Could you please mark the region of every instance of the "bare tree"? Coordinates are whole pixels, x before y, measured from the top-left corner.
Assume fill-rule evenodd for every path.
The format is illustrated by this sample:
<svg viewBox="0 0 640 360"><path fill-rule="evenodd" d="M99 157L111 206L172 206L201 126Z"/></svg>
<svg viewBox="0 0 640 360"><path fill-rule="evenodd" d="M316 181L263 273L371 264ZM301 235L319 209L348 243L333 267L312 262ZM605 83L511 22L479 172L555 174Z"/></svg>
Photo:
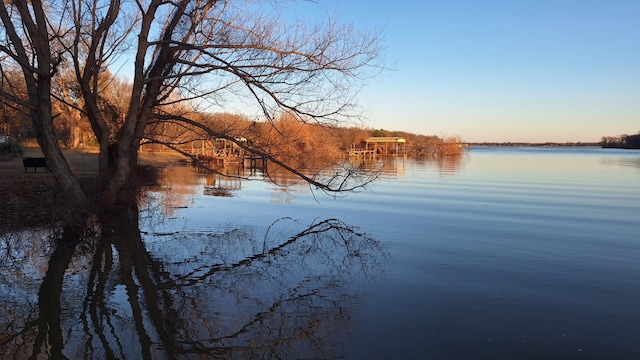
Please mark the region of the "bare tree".
<svg viewBox="0 0 640 360"><path fill-rule="evenodd" d="M8 55L21 68L28 91L29 109L41 148L50 161L54 177L78 204L87 204L85 196L60 151L54 132L51 102L52 80L60 66L66 65L65 58L72 63L81 97L82 111L88 119L100 145L100 177L103 191L102 209L109 210L130 193L124 191L137 163L139 145L150 122L168 121L235 141L234 137L211 128L188 115L175 116L175 103L187 101L189 106L203 106L208 103L222 104L226 101L249 101L260 109L270 126L277 126L272 120L279 111L291 114L299 121L333 125L353 113L352 100L369 68L375 67L379 54L376 35L359 34L349 26L340 26L331 19L316 25L288 24L279 18L261 13L274 2L182 0L173 2L156 0L125 2L119 0L25 1L3 1L0 16L5 28L0 50ZM132 78L126 104L114 107L103 94L115 81L113 74L122 69ZM354 188L329 176L329 182L311 177L304 178L325 191L340 192ZM282 163L285 169L304 175L292 166ZM268 154L263 149L246 148L250 151ZM356 172L346 171L340 175L353 176Z"/></svg>
<svg viewBox="0 0 640 360"><path fill-rule="evenodd" d="M3 67L5 59L0 59L0 132L11 137L19 138L28 132L32 129L28 118L25 111L26 103L23 99L26 99L26 90L20 74L16 69Z"/></svg>
<svg viewBox="0 0 640 360"><path fill-rule="evenodd" d="M27 100L25 104L29 112L33 127L42 150L48 158L48 164L56 180L68 197L74 202L82 207L86 206L86 199L78 181L72 172L58 145L53 122L51 89L52 85L52 79L62 59L62 54L51 45L52 39L63 35L51 26L50 17L56 13L40 1L36 0L29 3L25 1L3 2L0 8L0 18L4 26L3 38L0 44L0 51L4 53L16 63L21 70L27 91Z"/></svg>

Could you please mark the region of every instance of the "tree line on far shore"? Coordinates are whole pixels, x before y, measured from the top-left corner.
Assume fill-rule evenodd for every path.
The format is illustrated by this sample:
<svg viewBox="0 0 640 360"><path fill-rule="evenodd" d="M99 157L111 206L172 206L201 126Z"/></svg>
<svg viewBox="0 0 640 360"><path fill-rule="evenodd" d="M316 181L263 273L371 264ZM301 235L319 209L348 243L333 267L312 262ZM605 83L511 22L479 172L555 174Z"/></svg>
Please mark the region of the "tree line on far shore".
<svg viewBox="0 0 640 360"><path fill-rule="evenodd" d="M640 149L640 131L638 134L632 135L608 136L603 136L601 139L601 146L605 148L615 148L636 149Z"/></svg>
<svg viewBox="0 0 640 360"><path fill-rule="evenodd" d="M273 120L280 131L272 131L273 124L267 121L255 121L244 115L228 113L200 113L194 115L199 121L220 132L236 138L244 138L253 143L277 151L280 157L302 160L302 154L309 167L323 158L334 159L345 156L350 149L365 149L366 139L374 137L398 137L406 140L403 150L408 156L435 156L458 155L464 151L463 143L459 137L440 137L433 135L423 135L400 131L359 127L329 126L297 121L294 117L288 114L283 114ZM173 147L189 152L189 148L199 146L202 141L215 141L209 135L190 130L181 125L164 122L151 123L146 130L147 139L142 141L143 149L151 149L158 151ZM98 144L89 123L80 113L70 109L60 110L55 120L55 131L61 145L69 149L80 149L97 148ZM34 132L27 116L8 108L0 109L0 117L3 127L0 131L15 143L27 143L34 140ZM114 86L114 92L102 96L110 96L113 102L117 102L117 94L122 91L121 86Z"/></svg>

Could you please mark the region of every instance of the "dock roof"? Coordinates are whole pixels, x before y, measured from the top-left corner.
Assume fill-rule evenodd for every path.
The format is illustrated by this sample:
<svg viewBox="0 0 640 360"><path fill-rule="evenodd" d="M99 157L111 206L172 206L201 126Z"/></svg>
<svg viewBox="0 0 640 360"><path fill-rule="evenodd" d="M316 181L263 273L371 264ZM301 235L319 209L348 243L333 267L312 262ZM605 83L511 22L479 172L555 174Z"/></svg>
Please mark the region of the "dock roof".
<svg viewBox="0 0 640 360"><path fill-rule="evenodd" d="M407 141L403 137L399 137L371 137L364 140L368 143L403 143Z"/></svg>

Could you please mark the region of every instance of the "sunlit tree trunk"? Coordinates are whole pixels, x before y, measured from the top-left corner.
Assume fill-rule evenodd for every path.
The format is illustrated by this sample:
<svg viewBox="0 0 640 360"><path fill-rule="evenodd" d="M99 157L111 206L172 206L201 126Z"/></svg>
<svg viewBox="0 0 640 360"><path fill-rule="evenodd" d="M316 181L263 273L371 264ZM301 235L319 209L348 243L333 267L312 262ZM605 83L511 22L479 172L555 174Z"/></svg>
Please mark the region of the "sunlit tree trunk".
<svg viewBox="0 0 640 360"><path fill-rule="evenodd" d="M43 153L47 159L47 165L66 198L77 204L80 211L86 207L86 198L77 179L74 175L61 151L54 128L51 97L51 90L52 78L61 59L52 57L52 53L45 10L39 1L34 1L30 8L26 2L16 2L15 7L20 14L23 26L22 30L28 34L30 50L26 48L8 12L4 1L0 8L0 17L5 27L5 31L13 47L13 51L1 49L9 54L19 64L23 74L28 96L27 104L33 127L39 144Z"/></svg>
<svg viewBox="0 0 640 360"><path fill-rule="evenodd" d="M35 107L31 112L32 123L35 130L40 147L47 160L47 165L66 197L73 203L78 204L80 208L84 207L86 203L85 195L80 186L78 180L72 171L62 152L56 136L52 120L50 96L47 87L48 80L41 79L36 87L37 95L37 103L32 105Z"/></svg>

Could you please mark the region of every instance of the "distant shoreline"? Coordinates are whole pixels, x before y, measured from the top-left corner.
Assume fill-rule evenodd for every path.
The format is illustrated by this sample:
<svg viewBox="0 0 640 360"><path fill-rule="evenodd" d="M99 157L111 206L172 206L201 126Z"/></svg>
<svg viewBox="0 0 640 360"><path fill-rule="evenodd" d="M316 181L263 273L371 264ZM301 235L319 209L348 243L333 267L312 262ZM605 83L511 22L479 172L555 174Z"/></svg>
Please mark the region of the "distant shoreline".
<svg viewBox="0 0 640 360"><path fill-rule="evenodd" d="M635 150L640 150L640 147L634 146L615 145L603 145L600 147L605 148L614 148L618 149Z"/></svg>
<svg viewBox="0 0 640 360"><path fill-rule="evenodd" d="M629 146L625 146L621 144L610 144L604 145L601 143L586 143L578 142L574 143L570 142L564 143L547 142L543 143L510 142L509 142L483 142L479 143L465 143L465 146L475 146L479 147L483 146L492 147L587 147L610 148L630 150L640 150L640 147Z"/></svg>
<svg viewBox="0 0 640 360"><path fill-rule="evenodd" d="M567 142L563 143L551 142L538 143L518 142L470 142L465 144L468 146L494 146L517 147L578 147L600 147L602 146L600 142Z"/></svg>

